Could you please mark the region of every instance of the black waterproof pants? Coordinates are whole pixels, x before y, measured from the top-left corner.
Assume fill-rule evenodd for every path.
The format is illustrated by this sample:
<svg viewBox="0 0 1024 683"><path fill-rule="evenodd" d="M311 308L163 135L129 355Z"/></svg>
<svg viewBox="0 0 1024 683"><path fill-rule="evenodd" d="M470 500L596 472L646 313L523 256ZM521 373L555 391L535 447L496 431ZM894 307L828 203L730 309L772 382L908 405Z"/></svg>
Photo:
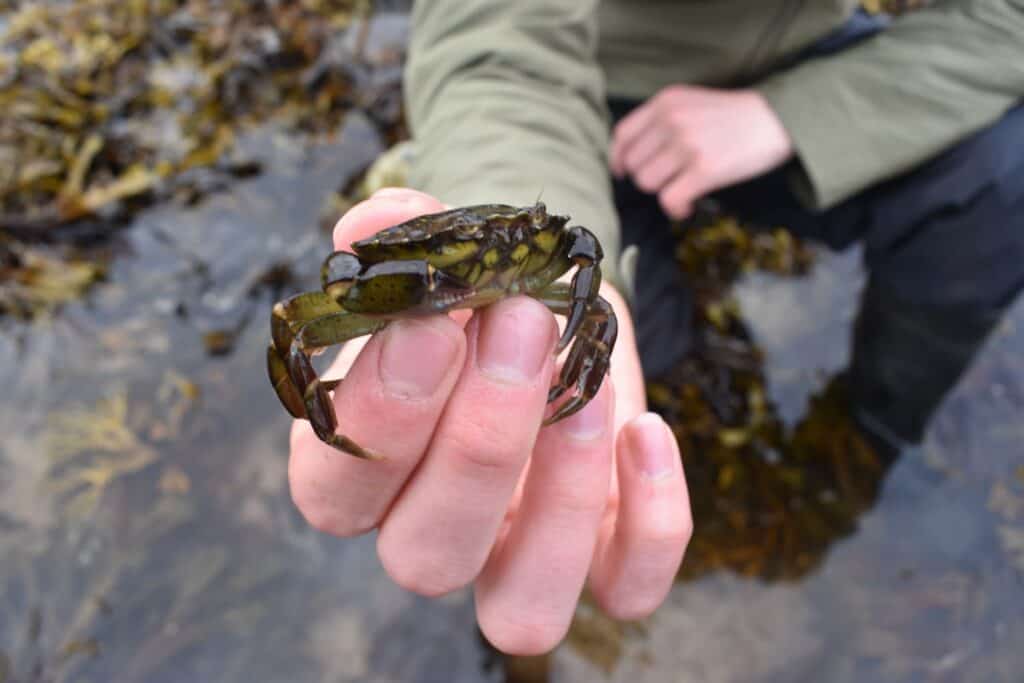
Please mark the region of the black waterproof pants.
<svg viewBox="0 0 1024 683"><path fill-rule="evenodd" d="M785 225L802 238L822 242L837 250L862 241L869 278L855 330L849 381L857 417L877 434L898 442L918 442L934 409L963 372L975 352L1024 284L1024 103L992 125L904 175L872 187L827 211L816 213L803 208L789 189L784 168L714 194L729 211L756 224ZM635 244L640 248L635 301L639 345L646 372L649 377L670 367L686 349L691 303L673 258L673 237L655 196L644 194L627 180L616 183L615 192L622 222L624 245ZM878 21L858 13L847 26L801 55L804 60L840 50L884 27ZM614 119L622 118L637 102L611 101Z"/></svg>

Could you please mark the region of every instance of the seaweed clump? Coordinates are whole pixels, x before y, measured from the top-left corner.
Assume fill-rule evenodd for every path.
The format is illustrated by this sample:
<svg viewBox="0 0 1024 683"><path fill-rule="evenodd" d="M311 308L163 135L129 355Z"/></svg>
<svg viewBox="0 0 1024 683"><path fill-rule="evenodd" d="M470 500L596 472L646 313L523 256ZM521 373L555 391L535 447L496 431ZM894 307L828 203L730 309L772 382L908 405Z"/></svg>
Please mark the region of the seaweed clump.
<svg viewBox="0 0 1024 683"><path fill-rule="evenodd" d="M84 257L69 249L55 253L51 250L28 246L4 239L0 235L0 316L9 316L19 319L32 319L82 295L86 290L105 276L105 265L100 261Z"/></svg>
<svg viewBox="0 0 1024 683"><path fill-rule="evenodd" d="M276 117L299 131L332 132L352 103L351 80L335 69L327 79L315 67L321 54L366 7L360 0L305 0L301 2L180 0L78 0L65 3L16 2L4 14L6 29L0 39L0 155L0 232L23 241L54 240L54 228L85 219L98 218L102 229L155 195L183 193L191 199L228 177L256 172L258 165L237 155L233 145L240 126Z"/></svg>
<svg viewBox="0 0 1024 683"><path fill-rule="evenodd" d="M676 257L695 294L694 344L689 354L673 368L647 386L650 403L669 423L684 453L696 528L679 578L692 579L721 568L768 580L796 580L818 565L833 542L855 530L857 517L873 504L887 464L861 434L850 417L842 377L833 378L810 402L806 415L792 430L785 427L768 397L763 354L754 341L730 288L745 272L764 271L793 278L806 273L813 263L813 252L785 230L745 227L718 207L708 204L680 233Z"/></svg>
<svg viewBox="0 0 1024 683"><path fill-rule="evenodd" d="M931 3L931 0L862 0L861 4L868 12L876 14L881 13L889 14L894 16L908 13L922 8Z"/></svg>

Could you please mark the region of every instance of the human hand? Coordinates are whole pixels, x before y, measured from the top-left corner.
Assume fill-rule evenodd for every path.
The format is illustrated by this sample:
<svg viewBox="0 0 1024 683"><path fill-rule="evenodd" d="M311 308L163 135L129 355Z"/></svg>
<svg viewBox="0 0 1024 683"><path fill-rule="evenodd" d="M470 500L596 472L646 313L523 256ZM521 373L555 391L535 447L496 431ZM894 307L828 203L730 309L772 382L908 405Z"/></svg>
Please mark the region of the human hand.
<svg viewBox="0 0 1024 683"><path fill-rule="evenodd" d="M622 119L615 128L610 154L610 169L619 178L629 175L641 190L658 196L663 209L671 218L682 219L691 213L694 201L710 192L762 174L784 163L793 153L792 141L775 113L761 94L754 90L725 91L684 85L673 85L663 89Z"/></svg>
<svg viewBox="0 0 1024 683"><path fill-rule="evenodd" d="M394 322L358 349L348 344L327 376L348 375L332 396L342 432L386 459L371 462L344 455L321 443L305 420L296 420L291 431L289 478L293 501L312 526L336 536L356 536L378 529L377 551L385 570L402 588L435 597L473 583L481 632L499 649L512 654L540 654L553 648L565 635L588 574L593 595L610 616L633 620L650 614L667 595L691 532L689 501L678 448L670 430L658 416L646 412L645 395L629 311L611 286L601 291L617 311L620 331L609 374L596 397L578 414L540 430L555 363L553 351L558 334L554 316L535 299L514 296L467 316L440 316ZM445 208L432 197L409 190L385 189L351 209L337 224L333 238L340 249L387 226Z"/></svg>

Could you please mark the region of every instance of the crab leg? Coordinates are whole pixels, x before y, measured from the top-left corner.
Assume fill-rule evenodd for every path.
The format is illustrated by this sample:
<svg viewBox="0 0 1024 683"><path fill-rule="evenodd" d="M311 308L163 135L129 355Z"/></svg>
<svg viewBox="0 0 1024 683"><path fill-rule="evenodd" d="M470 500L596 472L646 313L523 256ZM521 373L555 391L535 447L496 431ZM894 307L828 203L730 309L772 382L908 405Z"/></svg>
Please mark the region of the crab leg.
<svg viewBox="0 0 1024 683"><path fill-rule="evenodd" d="M610 355L617 336L617 319L611 306L606 300L598 296L589 304L583 316L568 356L562 367L558 381L549 392L548 403L555 401L575 384L576 393L558 408L543 424L548 425L565 418L580 410L595 396L609 367ZM551 284L538 295L538 299L556 314L569 315L576 306L574 286L556 282Z"/></svg>
<svg viewBox="0 0 1024 683"><path fill-rule="evenodd" d="M268 373L280 400L293 417L308 419L319 438L338 449L363 458L377 457L345 436L335 433L338 423L328 392L338 385L341 379L320 381L310 359L312 354L322 348L375 332L386 325L387 321L346 312L332 299L323 293L311 292L293 297L275 306L272 318L272 342L268 349Z"/></svg>
<svg viewBox="0 0 1024 683"><path fill-rule="evenodd" d="M296 390L301 394L307 416L316 434L321 440L337 449L360 458L375 459L380 457L362 448L348 437L336 433L338 422L328 391L328 384L320 381L310 359L311 353L318 349L378 331L387 324L386 320L376 319L346 312L342 312L321 317L306 323L293 340L285 361L289 376ZM336 381L329 386L336 386Z"/></svg>
<svg viewBox="0 0 1024 683"><path fill-rule="evenodd" d="M326 315L344 312L341 306L331 297L321 291L314 291L299 294L288 298L275 304L272 311L271 320L271 330L273 346L277 348L282 356L286 353L297 331L307 322Z"/></svg>
<svg viewBox="0 0 1024 683"><path fill-rule="evenodd" d="M301 326L309 321L328 314L341 312L342 310L336 302L322 292L308 292L291 297L276 304L273 308L271 319L271 329L272 341L267 350L267 367L270 380L281 402L293 417L303 419L307 417L302 396L289 376L285 360L296 333Z"/></svg>

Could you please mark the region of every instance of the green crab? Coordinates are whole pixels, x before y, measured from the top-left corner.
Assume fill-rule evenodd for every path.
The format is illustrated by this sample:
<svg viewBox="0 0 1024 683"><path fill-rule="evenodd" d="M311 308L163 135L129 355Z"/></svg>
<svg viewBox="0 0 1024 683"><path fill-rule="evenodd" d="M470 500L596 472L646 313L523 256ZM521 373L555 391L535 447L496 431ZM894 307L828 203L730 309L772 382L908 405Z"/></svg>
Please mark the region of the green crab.
<svg viewBox="0 0 1024 683"><path fill-rule="evenodd" d="M555 349L558 354L574 341L556 382L549 391L548 403L555 401L575 385L575 392L545 420L545 426L577 412L596 394L606 373L617 334L617 321L610 304L598 295L603 253L597 238L584 227L566 227L570 217L550 214L541 202L533 206L479 205L422 216L386 229L353 244L354 253L339 251L328 256L321 269L322 290L295 295L274 305L271 320L272 341L267 352L268 373L279 398L292 417L308 419L319 439L337 449L362 458L377 457L337 431L338 424L329 392L343 380L319 380L310 359L326 347L379 331L392 320L485 306L510 295L524 294L536 298L557 314L566 316L567 323ZM556 281L576 265L570 284Z"/></svg>

